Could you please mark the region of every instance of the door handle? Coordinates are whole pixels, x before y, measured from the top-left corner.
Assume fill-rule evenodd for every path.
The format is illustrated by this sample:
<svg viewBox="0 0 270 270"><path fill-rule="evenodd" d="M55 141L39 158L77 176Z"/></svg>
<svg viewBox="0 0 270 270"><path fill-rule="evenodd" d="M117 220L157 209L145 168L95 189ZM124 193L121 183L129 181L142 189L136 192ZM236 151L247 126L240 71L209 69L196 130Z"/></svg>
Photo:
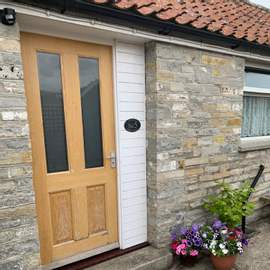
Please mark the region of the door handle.
<svg viewBox="0 0 270 270"><path fill-rule="evenodd" d="M111 168L116 168L116 153L115 152L111 152L110 154L111 155L106 158L109 159L110 159Z"/></svg>

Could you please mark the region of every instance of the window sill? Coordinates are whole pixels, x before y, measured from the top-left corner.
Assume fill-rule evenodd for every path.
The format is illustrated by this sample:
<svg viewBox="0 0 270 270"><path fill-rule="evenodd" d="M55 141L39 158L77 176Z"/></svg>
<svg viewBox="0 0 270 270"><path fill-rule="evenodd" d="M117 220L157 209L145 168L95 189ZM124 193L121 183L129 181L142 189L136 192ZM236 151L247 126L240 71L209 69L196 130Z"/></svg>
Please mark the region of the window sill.
<svg viewBox="0 0 270 270"><path fill-rule="evenodd" d="M242 138L240 139L239 152L243 152L259 150L266 149L270 148L270 136L260 136L256 137L252 137Z"/></svg>

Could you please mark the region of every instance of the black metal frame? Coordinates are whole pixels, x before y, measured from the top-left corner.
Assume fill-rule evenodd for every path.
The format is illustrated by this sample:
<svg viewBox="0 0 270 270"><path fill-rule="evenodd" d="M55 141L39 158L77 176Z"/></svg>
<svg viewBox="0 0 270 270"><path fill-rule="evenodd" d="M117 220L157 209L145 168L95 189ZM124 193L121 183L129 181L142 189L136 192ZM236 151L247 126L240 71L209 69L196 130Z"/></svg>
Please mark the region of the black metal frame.
<svg viewBox="0 0 270 270"><path fill-rule="evenodd" d="M253 181L250 186L251 188L255 188L265 168L264 165L260 165L259 170ZM245 234L246 230L246 218L244 215L242 218L242 230ZM242 202L245 204L249 199L251 195L251 192L246 200L246 202Z"/></svg>

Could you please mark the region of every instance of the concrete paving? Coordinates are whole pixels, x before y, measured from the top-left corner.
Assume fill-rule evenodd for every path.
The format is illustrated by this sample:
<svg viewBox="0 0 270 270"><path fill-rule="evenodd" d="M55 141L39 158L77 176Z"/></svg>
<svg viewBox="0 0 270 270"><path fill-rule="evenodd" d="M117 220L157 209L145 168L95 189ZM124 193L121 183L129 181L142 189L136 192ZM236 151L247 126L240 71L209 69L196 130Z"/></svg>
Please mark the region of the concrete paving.
<svg viewBox="0 0 270 270"><path fill-rule="evenodd" d="M85 270L160 270L169 269L172 264L172 255L167 249L159 250L149 246L144 248L143 248L113 259L107 261L91 267L84 269Z"/></svg>

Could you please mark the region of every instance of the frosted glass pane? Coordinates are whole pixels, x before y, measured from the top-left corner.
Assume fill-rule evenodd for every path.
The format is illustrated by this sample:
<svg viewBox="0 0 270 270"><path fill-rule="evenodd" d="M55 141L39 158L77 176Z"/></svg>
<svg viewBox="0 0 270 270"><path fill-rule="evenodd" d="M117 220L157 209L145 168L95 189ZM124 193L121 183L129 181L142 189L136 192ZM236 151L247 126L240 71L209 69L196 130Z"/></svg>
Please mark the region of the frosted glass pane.
<svg viewBox="0 0 270 270"><path fill-rule="evenodd" d="M98 60L96 59L80 57L79 60L80 82L81 101L82 107L83 127L84 141L85 163L85 167L88 168L99 167L103 166L103 158L102 135L101 123L100 102L99 79L99 71Z"/></svg>
<svg viewBox="0 0 270 270"><path fill-rule="evenodd" d="M61 78L60 57L56 54L38 52L37 55L41 100L43 124L44 133L47 168L48 173L63 171L69 170L68 169L67 148L66 141L65 122Z"/></svg>

